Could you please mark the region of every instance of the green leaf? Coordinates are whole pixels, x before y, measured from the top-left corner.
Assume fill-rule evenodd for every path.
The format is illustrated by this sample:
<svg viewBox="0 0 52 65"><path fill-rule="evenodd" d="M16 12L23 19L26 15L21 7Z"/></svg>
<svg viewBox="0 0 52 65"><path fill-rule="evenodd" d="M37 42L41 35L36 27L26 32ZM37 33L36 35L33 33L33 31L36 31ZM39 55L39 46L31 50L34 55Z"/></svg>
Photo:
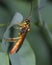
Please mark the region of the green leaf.
<svg viewBox="0 0 52 65"><path fill-rule="evenodd" d="M0 51L0 65L9 65L9 59L7 54L5 53L1 53Z"/></svg>
<svg viewBox="0 0 52 65"><path fill-rule="evenodd" d="M50 55L50 49L47 43L44 39L42 35L41 36L40 28L39 28L33 24L36 23L38 18L39 18L38 12L37 8L34 8L38 6L38 0L33 0L33 6L31 18L31 29L27 36L27 39L26 37L27 40L24 40L24 42L21 48L18 53L13 54L15 55L10 55L10 59L12 63L12 65L50 65L50 62L52 58L50 58L51 56L50 57L51 53ZM13 15L17 12L23 13L21 14L24 16L24 20L28 15L30 10L30 2L27 2L30 0L25 1L27 0L4 0L2 1L6 4L7 8L5 8L1 6L0 9L0 15L3 15L0 17L0 21L4 22L5 23L11 22L10 21ZM9 43L6 43L6 47L5 44L4 43L5 43L4 41L2 47L3 46L5 46L5 48L3 47L4 50L7 51ZM3 35L2 32L6 30L6 28L4 28L4 30L3 28L1 32L0 30L0 35L4 36ZM45 20L46 18L48 22L50 20L48 16L48 18L45 16ZM52 11L49 9L46 11L46 15L47 15L47 11L48 11ZM48 12L49 16L51 14ZM7 34L8 36L9 31ZM12 35L13 33L13 32L11 33ZM45 15L44 13L42 14ZM16 34L15 31L14 32Z"/></svg>

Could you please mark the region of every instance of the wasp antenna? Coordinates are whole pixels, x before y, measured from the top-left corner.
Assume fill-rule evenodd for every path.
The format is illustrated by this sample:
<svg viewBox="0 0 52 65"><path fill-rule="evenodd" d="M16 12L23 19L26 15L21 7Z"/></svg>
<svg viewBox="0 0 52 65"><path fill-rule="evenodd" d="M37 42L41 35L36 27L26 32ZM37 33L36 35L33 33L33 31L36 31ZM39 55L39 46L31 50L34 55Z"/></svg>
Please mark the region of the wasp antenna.
<svg viewBox="0 0 52 65"><path fill-rule="evenodd" d="M32 5L33 1L32 0L30 4L31 6L30 11L28 16L27 18L29 21L32 11Z"/></svg>

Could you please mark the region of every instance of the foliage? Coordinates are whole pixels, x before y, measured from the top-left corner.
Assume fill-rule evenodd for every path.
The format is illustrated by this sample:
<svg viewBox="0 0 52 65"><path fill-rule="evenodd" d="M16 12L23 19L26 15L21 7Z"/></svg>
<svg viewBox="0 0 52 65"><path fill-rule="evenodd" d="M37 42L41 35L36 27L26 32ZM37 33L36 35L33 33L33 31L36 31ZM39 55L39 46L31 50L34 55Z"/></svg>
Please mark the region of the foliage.
<svg viewBox="0 0 52 65"><path fill-rule="evenodd" d="M12 43L8 43L4 41L6 40L3 40L3 45L1 42L0 45L0 65L12 65L10 64L15 65L27 65L25 64L30 65L50 65L51 58L50 57L51 53L50 55L50 47L52 50L52 39L50 29L49 31L48 26L44 21L40 20L39 15L39 13L36 7L36 11L35 8L38 4L37 1L39 0L33 0L33 5L32 14L30 19L31 23L30 21L31 26L31 30L30 31L27 35L26 39L25 39L21 48L22 49L18 50L20 51L12 55L8 54L8 50L10 49L9 46L9 44L14 44ZM6 23L6 24L10 23L9 24L8 26L10 27L5 26L6 27L1 27L0 30L1 31L0 34L0 38L2 38L0 41L2 42L3 37L5 32L6 32L6 30L8 31L6 35L5 36L7 35L7 37L10 33L11 36L8 37L12 37L12 35L11 34L17 35L18 34L14 31L16 30L12 30L9 32L10 31L6 29L11 27L10 24L11 24L11 20L16 12L19 12L23 15L24 19L28 16L30 9L30 2L27 2L30 0L26 1L28 0L25 1L21 0L3 0L3 2L5 6L6 7L0 6L0 15L3 15L0 17L0 21Z"/></svg>

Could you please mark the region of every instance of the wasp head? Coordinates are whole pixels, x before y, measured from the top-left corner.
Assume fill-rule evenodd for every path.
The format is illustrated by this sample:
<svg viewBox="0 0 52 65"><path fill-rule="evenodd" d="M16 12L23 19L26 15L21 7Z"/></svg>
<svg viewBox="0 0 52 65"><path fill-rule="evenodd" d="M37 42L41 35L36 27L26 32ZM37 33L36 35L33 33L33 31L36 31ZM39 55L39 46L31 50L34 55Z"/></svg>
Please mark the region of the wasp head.
<svg viewBox="0 0 52 65"><path fill-rule="evenodd" d="M30 20L29 19L25 19L25 21L28 25L30 22Z"/></svg>

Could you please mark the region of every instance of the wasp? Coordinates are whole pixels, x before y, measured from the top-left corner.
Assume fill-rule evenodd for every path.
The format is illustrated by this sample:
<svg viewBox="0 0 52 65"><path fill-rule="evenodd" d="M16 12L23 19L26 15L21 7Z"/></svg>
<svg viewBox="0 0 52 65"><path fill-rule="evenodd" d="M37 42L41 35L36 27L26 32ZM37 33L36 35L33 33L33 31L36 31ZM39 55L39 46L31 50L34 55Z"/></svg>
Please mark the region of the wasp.
<svg viewBox="0 0 52 65"><path fill-rule="evenodd" d="M25 38L27 34L30 29L30 21L27 17L27 19L25 19L23 23L19 24L20 26L19 30L20 30L18 34L18 37L16 38L11 38L5 39L6 41L11 42L15 42L15 44L9 52L11 54L13 54L19 50L22 45Z"/></svg>

